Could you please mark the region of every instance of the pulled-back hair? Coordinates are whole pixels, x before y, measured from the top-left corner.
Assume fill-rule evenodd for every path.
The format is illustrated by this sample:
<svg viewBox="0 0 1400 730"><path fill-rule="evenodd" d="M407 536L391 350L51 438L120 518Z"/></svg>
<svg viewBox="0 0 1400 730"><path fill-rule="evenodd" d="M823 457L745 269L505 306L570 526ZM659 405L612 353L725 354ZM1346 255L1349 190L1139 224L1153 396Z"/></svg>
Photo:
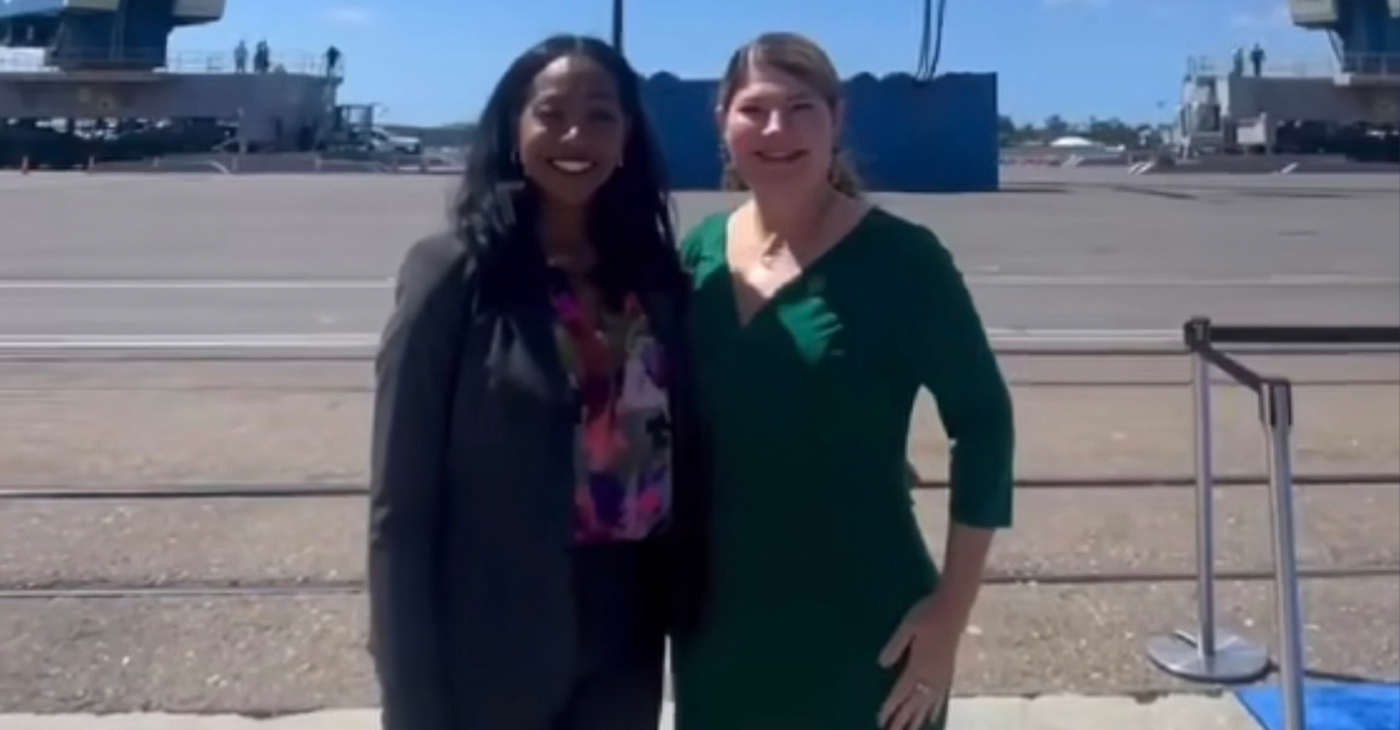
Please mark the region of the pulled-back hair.
<svg viewBox="0 0 1400 730"><path fill-rule="evenodd" d="M721 109L728 110L735 96L749 80L749 73L754 66L767 67L794 78L815 91L831 111L835 111L844 100L844 87L839 75L828 55L818 44L803 35L787 32L764 33L736 50L729 60L719 86L719 104ZM859 195L862 187L852 164L841 149L833 151L832 167L829 173L829 181L836 190L851 196ZM728 190L744 190L746 186L726 160L723 185Z"/></svg>

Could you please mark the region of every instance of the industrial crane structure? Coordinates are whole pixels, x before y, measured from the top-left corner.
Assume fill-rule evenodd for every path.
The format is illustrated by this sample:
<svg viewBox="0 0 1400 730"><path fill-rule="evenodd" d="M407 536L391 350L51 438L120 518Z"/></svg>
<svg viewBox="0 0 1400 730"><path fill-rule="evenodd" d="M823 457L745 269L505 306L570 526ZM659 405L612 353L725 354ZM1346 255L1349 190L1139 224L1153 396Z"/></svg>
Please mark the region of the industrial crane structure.
<svg viewBox="0 0 1400 730"><path fill-rule="evenodd" d="M923 20L918 62L915 73L916 78L927 80L934 76L941 56L942 41L946 15L947 0L923 0ZM611 43L620 52L624 52L625 0L611 0Z"/></svg>

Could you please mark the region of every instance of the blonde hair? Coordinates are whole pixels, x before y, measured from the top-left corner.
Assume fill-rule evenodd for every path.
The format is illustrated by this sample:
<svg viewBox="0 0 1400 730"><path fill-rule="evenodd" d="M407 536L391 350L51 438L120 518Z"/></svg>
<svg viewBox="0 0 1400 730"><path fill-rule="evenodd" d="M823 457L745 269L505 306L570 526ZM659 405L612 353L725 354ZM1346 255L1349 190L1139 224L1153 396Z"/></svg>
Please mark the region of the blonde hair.
<svg viewBox="0 0 1400 730"><path fill-rule="evenodd" d="M750 69L755 65L765 66L794 78L814 90L831 110L837 109L844 99L844 88L838 73L826 52L813 41L799 34L787 32L764 33L735 51L729 60L719 86L719 106L727 111L737 93L747 82ZM837 148L834 152L828 178L832 187L844 194L854 197L859 195L862 187L853 166L843 151ZM731 162L726 158L722 183L725 190L745 190L746 186L737 174Z"/></svg>

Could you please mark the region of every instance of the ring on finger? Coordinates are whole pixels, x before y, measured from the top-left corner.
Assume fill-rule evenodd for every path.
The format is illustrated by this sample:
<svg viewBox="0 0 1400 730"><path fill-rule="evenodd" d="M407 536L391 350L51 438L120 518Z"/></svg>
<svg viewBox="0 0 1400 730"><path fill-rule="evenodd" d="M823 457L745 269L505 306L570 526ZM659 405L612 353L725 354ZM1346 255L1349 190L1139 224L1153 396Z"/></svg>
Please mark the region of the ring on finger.
<svg viewBox="0 0 1400 730"><path fill-rule="evenodd" d="M928 697L932 695L932 690L929 685L922 681L916 681L913 686L914 691L921 696Z"/></svg>

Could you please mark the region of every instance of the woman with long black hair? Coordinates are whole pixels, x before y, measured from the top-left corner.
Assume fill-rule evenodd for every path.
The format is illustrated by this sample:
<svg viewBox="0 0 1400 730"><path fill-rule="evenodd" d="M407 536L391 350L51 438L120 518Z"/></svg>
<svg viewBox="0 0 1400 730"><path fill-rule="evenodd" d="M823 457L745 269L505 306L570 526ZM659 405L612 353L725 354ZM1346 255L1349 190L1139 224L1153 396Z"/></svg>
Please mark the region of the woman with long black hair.
<svg viewBox="0 0 1400 730"><path fill-rule="evenodd" d="M667 188L641 106L638 76L613 48L592 38L557 35L524 52L505 72L481 115L449 233L422 241L408 252L397 281L396 304L377 359L368 566L372 649L380 682L385 730L655 730L660 717L665 633L686 623L697 602L704 466L696 434L683 329L686 282L675 247Z"/></svg>

